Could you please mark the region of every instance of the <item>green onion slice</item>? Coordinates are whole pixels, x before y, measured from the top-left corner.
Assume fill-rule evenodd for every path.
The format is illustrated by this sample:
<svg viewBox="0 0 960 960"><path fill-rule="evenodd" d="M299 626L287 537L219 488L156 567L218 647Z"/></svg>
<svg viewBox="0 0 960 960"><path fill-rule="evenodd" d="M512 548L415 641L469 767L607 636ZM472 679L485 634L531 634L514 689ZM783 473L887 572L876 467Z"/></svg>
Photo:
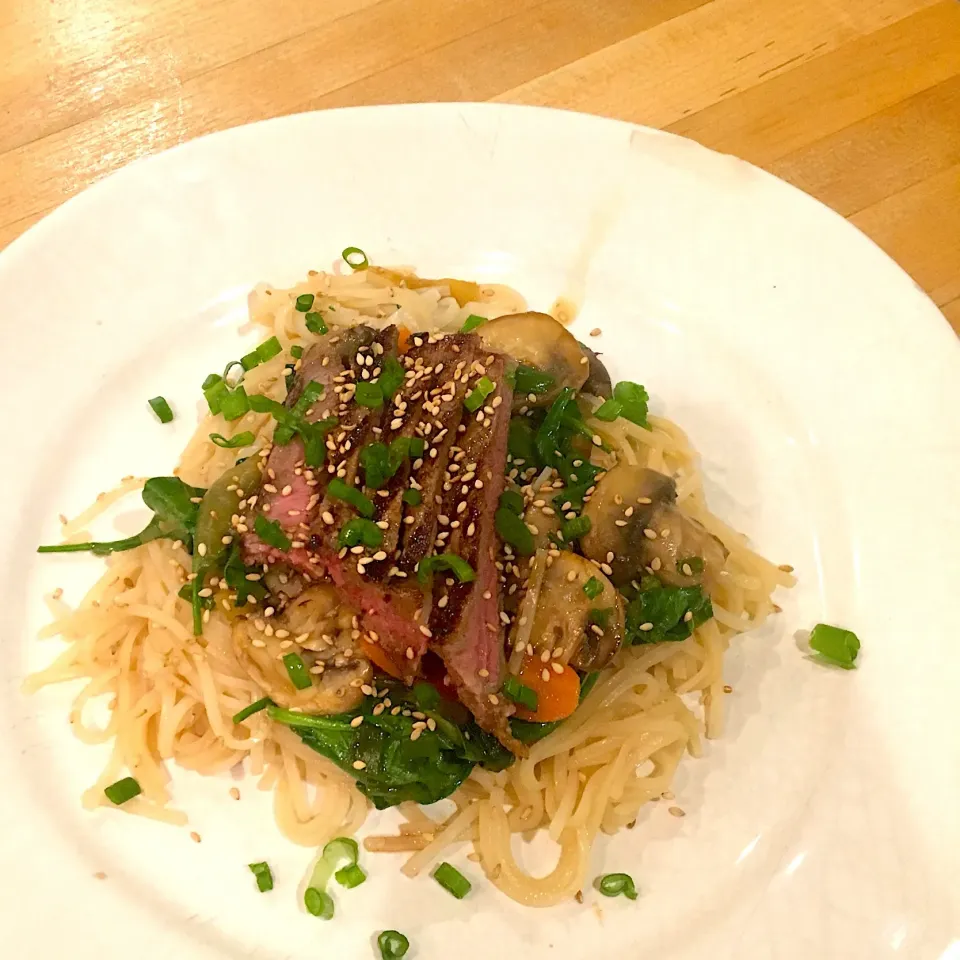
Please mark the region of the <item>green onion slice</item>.
<svg viewBox="0 0 960 960"><path fill-rule="evenodd" d="M469 582L475 580L475 573L470 565L456 554L448 553L442 553L422 559L417 566L418 580L423 584L427 583L434 572L440 570L450 570L460 582Z"/></svg>
<svg viewBox="0 0 960 960"><path fill-rule="evenodd" d="M434 870L433 877L441 886L458 899L463 899L471 889L471 884L457 869L447 862L443 862Z"/></svg>
<svg viewBox="0 0 960 960"><path fill-rule="evenodd" d="M343 525L338 534L338 548L350 548L360 545L372 548L380 546L383 541L383 532L373 521L363 518L352 518Z"/></svg>
<svg viewBox="0 0 960 960"><path fill-rule="evenodd" d="M501 689L504 695L514 702L531 711L536 711L538 707L538 696L536 691L522 683L516 677L511 675L505 679Z"/></svg>
<svg viewBox="0 0 960 960"><path fill-rule="evenodd" d="M263 514L258 514L254 522L254 528L258 537L270 546L282 551L290 550L291 542L282 529L279 522L267 519Z"/></svg>
<svg viewBox="0 0 960 960"><path fill-rule="evenodd" d="M509 509L501 507L495 512L495 527L502 540L512 546L521 555L528 556L534 554L534 542L533 535L520 516Z"/></svg>
<svg viewBox="0 0 960 960"><path fill-rule="evenodd" d="M496 385L487 376L481 377L473 391L465 398L464 405L468 411L475 412L482 406L487 396L488 396L496 390Z"/></svg>
<svg viewBox="0 0 960 960"><path fill-rule="evenodd" d="M380 933L377 939L378 946L380 950L381 960L400 960L407 954L410 945L407 937L395 930L387 930Z"/></svg>
<svg viewBox="0 0 960 960"><path fill-rule="evenodd" d="M335 477L327 485L327 492L332 496L348 503L352 506L363 516L369 519L374 516L375 510L373 502L356 488L348 485L341 478Z"/></svg>
<svg viewBox="0 0 960 960"><path fill-rule="evenodd" d="M477 315L471 314L465 320L461 328L461 333L467 333L488 322L487 318Z"/></svg>
<svg viewBox="0 0 960 960"><path fill-rule="evenodd" d="M857 636L852 631L818 622L811 632L809 640L811 648L825 660L832 664L848 669L854 669L856 660L860 649L860 642Z"/></svg>
<svg viewBox="0 0 960 960"><path fill-rule="evenodd" d="M270 706L273 702L269 697L263 697L237 712L232 718L232 723L237 724L241 723L246 719Z"/></svg>
<svg viewBox="0 0 960 960"><path fill-rule="evenodd" d="M332 919L334 912L334 902L331 896L324 891L312 886L308 886L304 893L304 905L308 913L321 919L327 920Z"/></svg>
<svg viewBox="0 0 960 960"><path fill-rule="evenodd" d="M531 393L536 395L549 392L555 381L555 377L536 367L521 364L516 370L514 376L515 392L523 397Z"/></svg>
<svg viewBox="0 0 960 960"><path fill-rule="evenodd" d="M419 506L422 502L422 495L419 490L412 488L408 488L402 495L403 502L412 506Z"/></svg>
<svg viewBox="0 0 960 960"><path fill-rule="evenodd" d="M601 894L608 897L623 895L632 900L636 900L638 896L633 879L627 873L611 873L598 878L595 885Z"/></svg>
<svg viewBox="0 0 960 960"><path fill-rule="evenodd" d="M116 805L121 805L139 795L143 791L137 780L132 777L126 777L104 788L104 793L111 802Z"/></svg>
<svg viewBox="0 0 960 960"><path fill-rule="evenodd" d="M149 405L160 421L161 423L165 424L170 422L175 418L169 404L163 396L157 396L147 401Z"/></svg>
<svg viewBox="0 0 960 960"><path fill-rule="evenodd" d="M270 868L266 862L252 863L247 865L256 878L257 885L260 892L266 892L272 890L274 885L274 880Z"/></svg>
<svg viewBox="0 0 960 960"><path fill-rule="evenodd" d="M219 411L226 420L230 421L238 419L250 410L250 406L249 399L242 385L232 390L228 391L222 398Z"/></svg>
<svg viewBox="0 0 960 960"><path fill-rule="evenodd" d="M244 431L231 438L227 438L219 433L213 433L209 435L210 440L219 447L229 449L244 447L254 442L255 438L254 434L249 431Z"/></svg>
<svg viewBox="0 0 960 960"><path fill-rule="evenodd" d="M310 293L307 293L297 296L295 306L297 311L304 313L312 309L315 298L314 294Z"/></svg>
<svg viewBox="0 0 960 960"><path fill-rule="evenodd" d="M583 586L583 591L589 599L594 599L602 593L604 589L600 581L595 577L591 576Z"/></svg>
<svg viewBox="0 0 960 960"><path fill-rule="evenodd" d="M572 519L565 521L561 527L561 532L564 539L568 544L590 532L591 526L591 521L588 515L580 515Z"/></svg>
<svg viewBox="0 0 960 960"><path fill-rule="evenodd" d="M303 660L297 653L288 653L283 656L282 661L286 669L289 678L296 689L301 690L309 688L312 684L311 677Z"/></svg>
<svg viewBox="0 0 960 960"><path fill-rule="evenodd" d="M290 351L291 357L295 360L300 359L303 354L303 349L302 345L298 344L291 345Z"/></svg>
<svg viewBox="0 0 960 960"><path fill-rule="evenodd" d="M361 381L356 384L356 390L354 396L355 400L359 405L371 408L376 408L382 406L384 398L381 388L377 382L373 381Z"/></svg>
<svg viewBox="0 0 960 960"><path fill-rule="evenodd" d="M343 250L341 255L343 259L354 271L365 269L369 266L369 261L364 251L356 246L349 246Z"/></svg>
<svg viewBox="0 0 960 960"><path fill-rule="evenodd" d="M359 865L355 864L351 864L340 869L335 873L335 880L347 889L351 889L361 884L367 879L367 875Z"/></svg>
<svg viewBox="0 0 960 960"><path fill-rule="evenodd" d="M305 314L304 322L309 332L319 335L323 335L327 333L329 329L321 314L317 312L309 312Z"/></svg>

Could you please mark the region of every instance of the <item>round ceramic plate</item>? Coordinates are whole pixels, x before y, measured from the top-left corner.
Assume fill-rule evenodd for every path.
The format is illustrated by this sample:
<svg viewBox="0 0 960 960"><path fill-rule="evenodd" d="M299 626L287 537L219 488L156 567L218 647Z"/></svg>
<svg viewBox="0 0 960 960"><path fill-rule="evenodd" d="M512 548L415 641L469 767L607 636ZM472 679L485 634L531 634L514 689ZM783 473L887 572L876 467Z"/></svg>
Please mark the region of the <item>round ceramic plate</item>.
<svg viewBox="0 0 960 960"><path fill-rule="evenodd" d="M960 955L960 737L954 697L960 684L960 520L956 487L960 464L960 349L940 314L910 279L868 240L819 204L754 167L669 135L582 115L490 105L415 105L297 115L217 134L133 165L66 204L0 255L2 403L12 424L2 456L3 656L0 665L0 882L5 950L9 956L98 958L135 952L141 959L372 957L374 932L391 926L407 933L419 958L488 958L495 943L526 957L656 956L659 960L954 958ZM414 264L424 273L509 282L541 310L565 294L583 306L574 328L583 338L594 326L613 375L645 383L655 408L684 426L701 452L711 506L776 561L795 564L800 586L778 597L784 613L730 651L727 735L682 765L674 789L687 817L670 817L662 803L644 809L636 829L597 841L589 876L628 870L642 893L636 902L598 897L545 910L524 909L499 894L461 854L452 858L476 881L469 899L458 903L427 877L413 882L398 874L399 858L366 856L369 882L338 897L338 917L327 924L303 913L296 892L311 854L279 836L266 798L247 780L240 804L227 797L232 780L173 773L177 805L191 815L185 830L105 810L83 813L78 795L96 776L104 754L71 738L66 716L72 688L21 695L21 678L54 657L59 642L33 639L46 617L41 595L60 585L76 601L101 567L96 559L36 556L36 544L56 538L58 513L72 514L122 476L167 473L193 427L200 380L238 351L247 290L261 279L287 286L354 243L378 262ZM795 634L822 619L855 628L864 645L857 671L816 666L798 650ZM264 858L272 863L278 885L260 896L245 865ZM171 427L156 423L144 401L162 392L181 414ZM550 852L536 847L522 854L532 863ZM131 529L134 497L119 525Z"/></svg>

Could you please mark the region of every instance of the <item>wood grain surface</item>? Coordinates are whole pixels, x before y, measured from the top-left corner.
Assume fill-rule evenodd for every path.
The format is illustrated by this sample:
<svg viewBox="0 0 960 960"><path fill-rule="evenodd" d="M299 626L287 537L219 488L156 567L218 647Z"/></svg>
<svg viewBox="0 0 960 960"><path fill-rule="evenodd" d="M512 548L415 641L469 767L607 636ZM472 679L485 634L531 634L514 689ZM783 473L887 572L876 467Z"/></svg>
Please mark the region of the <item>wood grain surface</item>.
<svg viewBox="0 0 960 960"><path fill-rule="evenodd" d="M906 268L960 332L960 2L951 0L340 0L0 0L0 28L5 56L0 64L0 248L63 201L129 161L214 130L287 113L337 106L425 100L496 100L576 109L664 128L758 164L821 199L866 232Z"/></svg>

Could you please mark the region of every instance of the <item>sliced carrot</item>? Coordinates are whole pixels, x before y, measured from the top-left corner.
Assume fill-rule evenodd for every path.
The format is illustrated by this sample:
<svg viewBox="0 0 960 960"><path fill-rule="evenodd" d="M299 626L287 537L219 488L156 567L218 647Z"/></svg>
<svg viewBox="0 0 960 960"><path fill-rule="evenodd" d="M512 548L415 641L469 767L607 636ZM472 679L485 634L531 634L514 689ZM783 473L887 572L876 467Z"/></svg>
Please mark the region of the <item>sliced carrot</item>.
<svg viewBox="0 0 960 960"><path fill-rule="evenodd" d="M517 679L537 694L539 704L535 712L517 705L516 715L519 719L543 723L564 719L575 711L579 702L580 680L576 670L565 665L561 673L554 672L553 662L544 664L538 657L527 656L523 663Z"/></svg>
<svg viewBox="0 0 960 960"><path fill-rule="evenodd" d="M376 666L384 672L397 679L402 679L403 675L402 671L382 647L378 644L373 643L361 636L360 645L365 656Z"/></svg>
<svg viewBox="0 0 960 960"><path fill-rule="evenodd" d="M398 353L402 355L406 353L410 347L410 341L412 334L409 328L401 325L398 330Z"/></svg>

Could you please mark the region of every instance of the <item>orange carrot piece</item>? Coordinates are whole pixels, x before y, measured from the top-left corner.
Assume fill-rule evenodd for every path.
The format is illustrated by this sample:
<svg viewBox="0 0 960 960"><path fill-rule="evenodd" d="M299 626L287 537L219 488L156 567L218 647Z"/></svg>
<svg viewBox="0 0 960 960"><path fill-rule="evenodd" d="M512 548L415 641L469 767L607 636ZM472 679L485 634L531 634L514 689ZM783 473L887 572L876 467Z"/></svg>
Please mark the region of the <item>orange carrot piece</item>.
<svg viewBox="0 0 960 960"><path fill-rule="evenodd" d="M580 680L576 670L565 665L561 673L554 672L553 661L544 664L539 657L527 656L522 665L518 678L524 685L535 691L538 697L538 706L535 712L517 705L516 715L519 719L542 723L564 719L575 711L579 702ZM545 673L548 679L544 679Z"/></svg>

